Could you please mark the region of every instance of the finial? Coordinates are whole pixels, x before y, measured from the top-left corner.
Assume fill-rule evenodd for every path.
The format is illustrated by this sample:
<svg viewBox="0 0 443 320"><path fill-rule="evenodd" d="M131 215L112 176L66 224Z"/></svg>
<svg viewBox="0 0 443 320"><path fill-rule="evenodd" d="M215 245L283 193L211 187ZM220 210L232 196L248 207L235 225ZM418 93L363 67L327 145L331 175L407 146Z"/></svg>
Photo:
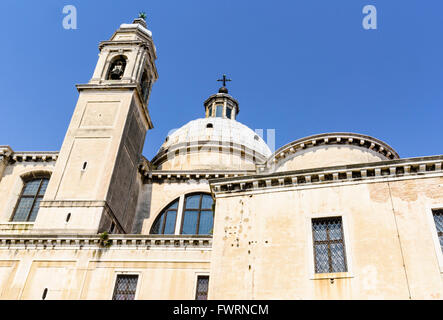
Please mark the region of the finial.
<svg viewBox="0 0 443 320"><path fill-rule="evenodd" d="M226 94L228 93L228 89L226 87L226 82L228 82L232 81L231 79L227 79L226 75L224 74L223 73L223 78L221 79L216 80L219 81L223 82L223 86L219 89L219 93L226 93Z"/></svg>
<svg viewBox="0 0 443 320"><path fill-rule="evenodd" d="M144 12L139 12L138 18L136 18L133 22L133 24L139 24L146 28L147 28L146 19L146 13Z"/></svg>

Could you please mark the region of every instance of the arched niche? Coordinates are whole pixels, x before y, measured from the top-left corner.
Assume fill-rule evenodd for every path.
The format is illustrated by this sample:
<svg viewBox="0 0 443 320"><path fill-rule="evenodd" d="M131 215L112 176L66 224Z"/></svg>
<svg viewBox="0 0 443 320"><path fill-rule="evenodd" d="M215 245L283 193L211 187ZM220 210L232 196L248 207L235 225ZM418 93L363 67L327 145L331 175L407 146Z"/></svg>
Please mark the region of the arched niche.
<svg viewBox="0 0 443 320"><path fill-rule="evenodd" d="M107 80L120 80L123 78L124 72L126 68L127 63L127 59L124 55L120 55L113 58L109 66L107 78Z"/></svg>

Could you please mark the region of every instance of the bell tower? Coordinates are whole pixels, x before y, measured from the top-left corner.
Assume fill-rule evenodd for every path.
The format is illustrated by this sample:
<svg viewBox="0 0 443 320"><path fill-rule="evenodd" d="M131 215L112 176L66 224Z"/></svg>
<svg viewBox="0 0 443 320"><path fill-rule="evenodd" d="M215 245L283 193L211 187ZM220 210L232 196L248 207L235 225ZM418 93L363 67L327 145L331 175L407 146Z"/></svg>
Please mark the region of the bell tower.
<svg viewBox="0 0 443 320"><path fill-rule="evenodd" d="M156 52L151 33L147 28L146 22L142 16L129 24L122 24L109 41L102 41L99 46L100 52L96 68L90 81L86 84L77 85L79 97L57 161L33 228L36 232L81 233L94 233L106 231L117 233L130 233L133 221L138 194L136 179L137 171L147 130L154 128L147 108L152 85L158 78L155 62Z"/></svg>

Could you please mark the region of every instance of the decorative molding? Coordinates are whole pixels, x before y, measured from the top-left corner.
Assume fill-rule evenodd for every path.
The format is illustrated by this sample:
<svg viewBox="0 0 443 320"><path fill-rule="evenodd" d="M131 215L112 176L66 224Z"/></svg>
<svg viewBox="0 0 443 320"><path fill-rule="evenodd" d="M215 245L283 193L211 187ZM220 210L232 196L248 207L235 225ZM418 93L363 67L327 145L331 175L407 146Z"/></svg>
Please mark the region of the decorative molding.
<svg viewBox="0 0 443 320"><path fill-rule="evenodd" d="M254 170L243 170L235 171L231 170L219 171L194 170L190 171L158 170L150 170L150 167L144 163L139 164L139 171L147 180L154 181L177 181L200 180L205 180L223 178L231 178L246 176L253 174L257 171Z"/></svg>
<svg viewBox="0 0 443 320"><path fill-rule="evenodd" d="M23 234L19 235L0 235L0 249L28 249L40 250L63 249L96 249L100 249L100 235L46 235ZM177 248L186 250L212 248L212 237L208 236L176 236L172 235L168 236L162 235L118 235L110 234L108 239L112 241L111 247L101 250L112 250L127 249L148 250L158 248Z"/></svg>
<svg viewBox="0 0 443 320"><path fill-rule="evenodd" d="M47 162L56 161L58 157L59 153L58 151L53 151L55 152L13 152L9 157L9 161L10 163L21 162Z"/></svg>
<svg viewBox="0 0 443 320"><path fill-rule="evenodd" d="M20 162L45 162L56 161L58 157L59 153L58 151L50 151L46 152L44 151L19 151L15 152L8 146L0 146L0 159L8 160L9 163Z"/></svg>
<svg viewBox="0 0 443 320"><path fill-rule="evenodd" d="M353 146L362 148L366 148L383 156L387 160L394 160L400 158L396 151L384 142L375 138L365 135L353 133L328 133L324 134L319 134L303 138L290 143L278 149L266 162L265 167L269 168L275 165L292 154L297 154L299 151L307 149L326 145Z"/></svg>
<svg viewBox="0 0 443 320"><path fill-rule="evenodd" d="M368 163L311 169L248 176L243 177L220 179L216 179L209 181L212 192L216 195L239 193L255 191L261 191L267 189L277 189L299 187L314 187L329 184L339 184L347 182L366 182L382 181L388 178L395 179L417 178L428 176L443 176L442 166L443 164L443 155L426 157L384 161Z"/></svg>
<svg viewBox="0 0 443 320"><path fill-rule="evenodd" d="M40 202L40 207L93 207L106 207L107 205L106 201L100 201L78 200L65 200L61 201L57 200L44 200Z"/></svg>
<svg viewBox="0 0 443 320"><path fill-rule="evenodd" d="M20 234L29 232L33 229L34 222L2 222L4 223L0 223L0 233L7 234Z"/></svg>
<svg viewBox="0 0 443 320"><path fill-rule="evenodd" d="M184 155L201 152L202 150L205 151L222 153L236 155L244 159L250 160L251 162L258 163L262 163L266 161L267 157L258 152L243 145L228 141L206 140L204 141L197 141L177 143L165 149L161 149L152 160L152 164L158 166L165 162L174 158L178 155Z"/></svg>
<svg viewBox="0 0 443 320"><path fill-rule="evenodd" d="M0 157L5 158L9 157L13 152L13 151L10 147L5 145L6 146L0 146Z"/></svg>

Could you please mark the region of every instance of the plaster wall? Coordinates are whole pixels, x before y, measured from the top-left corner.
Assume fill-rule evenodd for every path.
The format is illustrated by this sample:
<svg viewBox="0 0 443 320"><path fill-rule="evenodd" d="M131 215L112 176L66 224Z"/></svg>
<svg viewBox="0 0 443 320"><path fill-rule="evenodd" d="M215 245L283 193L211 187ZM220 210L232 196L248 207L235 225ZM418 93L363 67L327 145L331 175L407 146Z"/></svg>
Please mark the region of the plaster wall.
<svg viewBox="0 0 443 320"><path fill-rule="evenodd" d="M3 175L0 181L0 233L3 225L7 230L7 226L12 218L14 211L14 209L20 196L24 183L22 177L35 172L41 171L51 173L53 170L55 165L55 161L49 161L45 162L41 161L36 162L32 161L16 161L18 162L8 164L3 171Z"/></svg>
<svg viewBox="0 0 443 320"><path fill-rule="evenodd" d="M375 183L358 183L351 185L336 184L320 188L304 188L277 192L270 190L257 194L242 194L217 197L216 204L210 291L209 299L410 299L443 299L443 270L439 264L440 246L433 238L436 233L429 208L443 206L442 177ZM312 233L312 218L342 216L343 222L348 273L318 274L314 272Z"/></svg>
<svg viewBox="0 0 443 320"><path fill-rule="evenodd" d="M339 146L330 145L332 146L324 146L312 147L308 149L299 151L292 155L288 155L288 157L280 161L276 166L275 171L280 172L287 171L300 170L314 168L319 168L331 166L348 165L350 164L365 163L387 160L387 159L378 153L367 149L349 145Z"/></svg>
<svg viewBox="0 0 443 320"><path fill-rule="evenodd" d="M43 291L48 288L46 300L59 299L111 299L117 274L126 273L139 275L136 295L136 299L180 299L191 300L195 298L195 288L197 275L209 273L210 249L192 250L180 248L174 249L131 250L111 247L110 249L83 250L77 249L62 249L56 250L44 249L10 250L0 249L0 299L42 299Z"/></svg>

